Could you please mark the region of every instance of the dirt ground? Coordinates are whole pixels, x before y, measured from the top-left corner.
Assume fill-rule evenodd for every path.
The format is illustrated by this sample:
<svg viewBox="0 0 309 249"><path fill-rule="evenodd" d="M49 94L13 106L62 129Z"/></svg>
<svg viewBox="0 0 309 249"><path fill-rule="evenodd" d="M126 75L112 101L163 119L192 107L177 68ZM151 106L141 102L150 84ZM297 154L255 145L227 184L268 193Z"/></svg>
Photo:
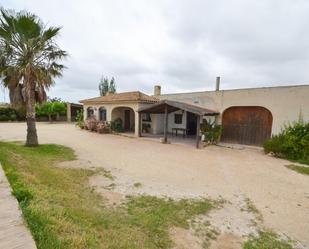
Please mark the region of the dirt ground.
<svg viewBox="0 0 309 249"><path fill-rule="evenodd" d="M211 146L198 150L190 145L168 144L162 144L158 142L112 135L101 135L81 130L70 124L56 124L38 123L38 130L40 143L57 143L72 147L78 156L78 161L63 166L93 168L103 168L110 171L115 178L112 182L113 190L116 194L114 202L118 202L122 199L122 195L144 193L161 196L195 198L201 197L222 198L227 201L223 208L213 212L207 217L212 226L219 231L218 240L212 243L212 248L240 248L240 241L250 233L255 233L258 226L272 229L283 236L295 240L299 248L309 248L309 177L283 167L291 162L266 156L261 149L233 149L215 146ZM26 123L0 123L0 140L24 140L26 135ZM104 192L111 183L99 177L91 179L91 184ZM255 212L248 210L248 199L252 202L260 213L262 218ZM176 241L177 248L187 248L187 242ZM177 236L177 228L171 231L173 237L180 237L182 241L184 236ZM223 241L230 241L224 245Z"/></svg>

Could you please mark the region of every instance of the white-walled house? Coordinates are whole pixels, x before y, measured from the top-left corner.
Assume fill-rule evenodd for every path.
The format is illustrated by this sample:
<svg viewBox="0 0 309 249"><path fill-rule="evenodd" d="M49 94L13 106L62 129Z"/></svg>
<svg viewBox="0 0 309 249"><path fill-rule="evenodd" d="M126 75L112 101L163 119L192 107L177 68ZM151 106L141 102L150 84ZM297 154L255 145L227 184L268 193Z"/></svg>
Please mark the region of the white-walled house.
<svg viewBox="0 0 309 249"><path fill-rule="evenodd" d="M141 136L142 127L146 124L150 127L149 132L153 134L163 134L165 130L170 133L174 130L178 130L189 135L199 135L199 122L204 118L222 125L223 129L222 141L236 143L253 144L260 145L273 134L277 134L282 129L284 125L299 120L300 114L305 121L309 121L309 85L254 88L229 90L219 90L219 81L215 91L210 91L170 94L161 94L161 86L155 86L154 96L149 96L140 92L119 93L80 101L84 104L84 113L85 118L93 113L100 120L112 121L119 116L123 121L125 130L134 131L136 136ZM168 109L167 119L165 121L165 114L164 108Z"/></svg>

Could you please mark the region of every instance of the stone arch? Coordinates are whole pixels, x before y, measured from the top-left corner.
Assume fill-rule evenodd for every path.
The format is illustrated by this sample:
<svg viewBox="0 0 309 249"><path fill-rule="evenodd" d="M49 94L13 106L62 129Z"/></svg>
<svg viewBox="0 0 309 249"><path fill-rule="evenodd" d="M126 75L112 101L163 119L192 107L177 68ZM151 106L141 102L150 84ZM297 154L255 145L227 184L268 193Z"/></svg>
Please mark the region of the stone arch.
<svg viewBox="0 0 309 249"><path fill-rule="evenodd" d="M135 132L135 112L133 108L128 106L116 106L118 107L114 107L111 112L111 120L114 121L119 118L122 120L122 127L125 132Z"/></svg>

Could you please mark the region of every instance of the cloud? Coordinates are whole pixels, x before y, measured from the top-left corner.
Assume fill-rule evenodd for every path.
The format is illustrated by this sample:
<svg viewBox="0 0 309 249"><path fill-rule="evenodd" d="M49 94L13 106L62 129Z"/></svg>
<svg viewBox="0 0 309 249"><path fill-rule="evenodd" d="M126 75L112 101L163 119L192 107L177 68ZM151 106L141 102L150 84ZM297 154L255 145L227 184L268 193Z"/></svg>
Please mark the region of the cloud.
<svg viewBox="0 0 309 249"><path fill-rule="evenodd" d="M63 27L58 42L71 55L64 63L68 68L61 79L56 79L56 85L48 94L72 101L97 96L98 82L101 76L115 77L119 91L141 90L151 95L154 84L161 84L163 92L175 92L213 89L216 75L222 76L222 87L226 89L244 87L266 86L307 83L309 79L309 37L308 32L309 14L309 2L305 0L262 0L258 1L248 0L181 0L177 1L167 0L148 1L134 0L129 2L118 0L59 1L55 0L48 3L37 0L26 1L16 0L4 0L3 7L17 10L24 9L36 13L46 24Z"/></svg>

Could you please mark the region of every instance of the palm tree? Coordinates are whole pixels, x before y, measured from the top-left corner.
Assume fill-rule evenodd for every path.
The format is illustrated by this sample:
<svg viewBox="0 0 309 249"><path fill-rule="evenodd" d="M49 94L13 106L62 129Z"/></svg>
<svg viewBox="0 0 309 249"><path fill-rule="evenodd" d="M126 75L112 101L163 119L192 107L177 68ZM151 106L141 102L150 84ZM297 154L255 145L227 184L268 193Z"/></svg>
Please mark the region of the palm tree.
<svg viewBox="0 0 309 249"><path fill-rule="evenodd" d="M55 41L56 36L59 34L60 27L51 27L47 28L36 15L23 11L17 13L1 9L0 14L0 76L4 85L9 88L10 94L10 100L13 105L24 105L26 108L27 132L26 146L38 146L38 141L35 120L35 106L36 102L43 102L46 98L46 91L50 86L54 84L54 78L61 76L64 66L58 63L62 59L66 57L67 53L59 48Z"/></svg>

